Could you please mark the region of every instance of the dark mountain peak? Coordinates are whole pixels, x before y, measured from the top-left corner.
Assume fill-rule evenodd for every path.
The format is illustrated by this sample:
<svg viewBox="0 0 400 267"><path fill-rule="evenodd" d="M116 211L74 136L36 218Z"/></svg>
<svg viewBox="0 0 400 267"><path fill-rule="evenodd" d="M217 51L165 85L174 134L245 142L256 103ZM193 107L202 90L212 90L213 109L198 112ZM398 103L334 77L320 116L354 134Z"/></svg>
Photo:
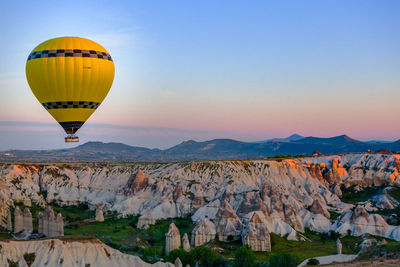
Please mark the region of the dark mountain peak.
<svg viewBox="0 0 400 267"><path fill-rule="evenodd" d="M344 135L336 136L338 137L333 137L334 139L347 141L350 142L361 142L361 141L354 139L345 134Z"/></svg>
<svg viewBox="0 0 400 267"><path fill-rule="evenodd" d="M305 137L298 134L293 134L288 137L284 138L274 138L261 141L255 142L258 143L275 142L288 142L297 141L304 138Z"/></svg>
<svg viewBox="0 0 400 267"><path fill-rule="evenodd" d="M297 139L304 138L304 137L300 135L295 133L295 134L290 135L287 139Z"/></svg>
<svg viewBox="0 0 400 267"><path fill-rule="evenodd" d="M321 137L312 137L314 136L306 137L304 138L299 140L299 142L306 143L330 143L334 144L343 143L347 143L351 142L352 143L361 143L361 141L359 141L348 136L344 134L344 135L337 136L325 138Z"/></svg>
<svg viewBox="0 0 400 267"><path fill-rule="evenodd" d="M305 137L298 134L295 134L297 133L291 135L288 137L283 139L287 139L285 140L290 142L292 141L296 141L300 140L304 138Z"/></svg>
<svg viewBox="0 0 400 267"><path fill-rule="evenodd" d="M184 141L178 145L192 145L198 143L197 141L193 140L186 140L188 141Z"/></svg>

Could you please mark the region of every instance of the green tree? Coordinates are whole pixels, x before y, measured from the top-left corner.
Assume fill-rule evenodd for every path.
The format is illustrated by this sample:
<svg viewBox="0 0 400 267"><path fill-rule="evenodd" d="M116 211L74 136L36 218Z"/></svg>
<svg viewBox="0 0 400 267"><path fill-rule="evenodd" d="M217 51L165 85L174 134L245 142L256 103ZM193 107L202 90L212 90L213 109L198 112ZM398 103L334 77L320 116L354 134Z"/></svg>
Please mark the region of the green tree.
<svg viewBox="0 0 400 267"><path fill-rule="evenodd" d="M210 248L209 247L201 246L197 246L199 247L195 247L190 253L190 255L194 260L194 262L203 267L216 267L225 266L226 264L225 260L223 259L221 255L219 255Z"/></svg>
<svg viewBox="0 0 400 267"><path fill-rule="evenodd" d="M166 256L166 260L169 262L174 263L176 259L178 256L181 261L183 266L186 266L188 263L190 266L194 266L195 264L193 257L192 258L191 253L188 252L183 249L177 249L170 251L170 252L168 256Z"/></svg>
<svg viewBox="0 0 400 267"><path fill-rule="evenodd" d="M235 261L234 259L235 266L240 267L251 267L255 265L255 256L254 252L249 249L248 247L242 246L236 250L234 254L235 256Z"/></svg>
<svg viewBox="0 0 400 267"><path fill-rule="evenodd" d="M270 257L270 267L284 267L282 266L289 267L296 267L300 262L299 258L295 255L286 253L282 253L280 254L276 254Z"/></svg>
<svg viewBox="0 0 400 267"><path fill-rule="evenodd" d="M23 256L28 266L31 266L34 261L36 256L35 253L25 253Z"/></svg>

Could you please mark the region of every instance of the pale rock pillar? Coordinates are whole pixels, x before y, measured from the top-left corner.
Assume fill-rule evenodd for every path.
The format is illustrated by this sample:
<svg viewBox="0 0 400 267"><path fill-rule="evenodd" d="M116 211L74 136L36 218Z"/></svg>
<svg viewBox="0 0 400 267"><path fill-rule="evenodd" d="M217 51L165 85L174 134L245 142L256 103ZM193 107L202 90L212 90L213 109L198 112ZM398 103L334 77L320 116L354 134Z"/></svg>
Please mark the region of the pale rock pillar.
<svg viewBox="0 0 400 267"><path fill-rule="evenodd" d="M168 255L170 251L180 248L181 244L181 237L178 229L174 223L171 223L168 231L166 234L166 252Z"/></svg>
<svg viewBox="0 0 400 267"><path fill-rule="evenodd" d="M32 232L33 230L32 215L29 209L27 208L25 208L23 214L23 218L24 230L27 232Z"/></svg>
<svg viewBox="0 0 400 267"><path fill-rule="evenodd" d="M176 267L182 267L182 263L180 259L178 258L180 257L177 257L174 264L175 266Z"/></svg>
<svg viewBox="0 0 400 267"><path fill-rule="evenodd" d="M342 244L339 238L338 238L336 242L337 250L337 254L342 254Z"/></svg>
<svg viewBox="0 0 400 267"><path fill-rule="evenodd" d="M182 239L182 246L185 251L190 251L191 249L189 239L187 233L185 233Z"/></svg>
<svg viewBox="0 0 400 267"><path fill-rule="evenodd" d="M7 213L7 230L11 232L12 230L12 219L10 210L8 208Z"/></svg>
<svg viewBox="0 0 400 267"><path fill-rule="evenodd" d="M23 230L24 230L24 225L23 214L19 208L18 206L17 206L14 211L14 233L17 233Z"/></svg>
<svg viewBox="0 0 400 267"><path fill-rule="evenodd" d="M104 220L103 210L99 209L96 209L96 216L95 220L98 222L103 222Z"/></svg>

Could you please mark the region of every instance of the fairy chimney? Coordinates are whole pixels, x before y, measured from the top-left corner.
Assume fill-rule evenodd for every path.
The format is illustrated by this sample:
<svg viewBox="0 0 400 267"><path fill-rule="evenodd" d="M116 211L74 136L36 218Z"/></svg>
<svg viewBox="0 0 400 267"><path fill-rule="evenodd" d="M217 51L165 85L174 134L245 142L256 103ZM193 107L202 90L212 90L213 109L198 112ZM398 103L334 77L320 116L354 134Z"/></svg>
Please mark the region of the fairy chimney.
<svg viewBox="0 0 400 267"><path fill-rule="evenodd" d="M189 239L187 233L185 233L182 239L182 246L185 251L190 251L191 249Z"/></svg>
<svg viewBox="0 0 400 267"><path fill-rule="evenodd" d="M154 215L152 211L148 208L147 208L145 212L142 216L140 216L138 220L137 227L140 229L147 229L150 225L154 225L156 222L155 216Z"/></svg>
<svg viewBox="0 0 400 267"><path fill-rule="evenodd" d="M20 232L24 230L24 221L23 214L19 207L17 206L14 211L14 233L16 233Z"/></svg>
<svg viewBox="0 0 400 267"><path fill-rule="evenodd" d="M166 252L168 255L170 251L180 248L181 244L181 237L178 229L174 223L171 223L168 231L166 234Z"/></svg>
<svg viewBox="0 0 400 267"><path fill-rule="evenodd" d="M192 232L192 238L191 242L193 246L200 246L205 244L214 239L215 239L216 233L216 226L208 219L203 219L195 226Z"/></svg>
<svg viewBox="0 0 400 267"><path fill-rule="evenodd" d="M32 215L29 209L27 208L25 208L23 214L23 220L24 230L27 232L32 232L33 230Z"/></svg>
<svg viewBox="0 0 400 267"><path fill-rule="evenodd" d="M265 222L261 219L262 215L258 214L260 213L255 211L250 219L249 223L245 229L242 236L242 241L243 245L247 245L251 250L256 251L266 251L270 252L271 250L270 232Z"/></svg>

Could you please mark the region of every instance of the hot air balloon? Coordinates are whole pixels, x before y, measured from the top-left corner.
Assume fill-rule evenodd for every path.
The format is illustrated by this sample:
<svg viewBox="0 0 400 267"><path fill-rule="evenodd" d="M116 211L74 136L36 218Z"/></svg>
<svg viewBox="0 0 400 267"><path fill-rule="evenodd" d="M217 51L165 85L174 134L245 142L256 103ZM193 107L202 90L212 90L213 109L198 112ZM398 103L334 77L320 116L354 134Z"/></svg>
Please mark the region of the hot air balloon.
<svg viewBox="0 0 400 267"><path fill-rule="evenodd" d="M107 50L97 43L87 39L76 37L61 37L48 40L38 45L30 54L27 60L26 67L26 72L27 80L32 91L35 96L43 106L63 128L67 134L65 138L65 142L79 142L79 138L75 134L84 123L99 106L107 95L112 85L114 77L114 64L110 55Z"/></svg>

